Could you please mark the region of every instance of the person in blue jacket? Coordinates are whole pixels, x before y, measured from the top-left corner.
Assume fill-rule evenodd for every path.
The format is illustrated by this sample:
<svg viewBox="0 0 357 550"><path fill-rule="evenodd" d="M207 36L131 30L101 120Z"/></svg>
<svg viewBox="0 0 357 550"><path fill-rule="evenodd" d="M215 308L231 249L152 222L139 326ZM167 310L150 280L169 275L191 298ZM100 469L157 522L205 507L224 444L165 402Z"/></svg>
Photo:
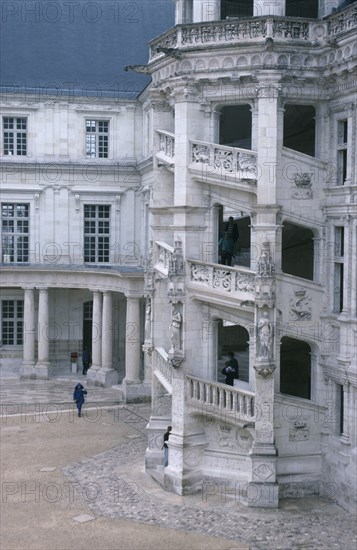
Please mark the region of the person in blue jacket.
<svg viewBox="0 0 357 550"><path fill-rule="evenodd" d="M74 387L73 399L76 403L78 411L78 416L81 417L81 410L83 405L85 401L84 395L88 393L87 392L81 383L79 383Z"/></svg>

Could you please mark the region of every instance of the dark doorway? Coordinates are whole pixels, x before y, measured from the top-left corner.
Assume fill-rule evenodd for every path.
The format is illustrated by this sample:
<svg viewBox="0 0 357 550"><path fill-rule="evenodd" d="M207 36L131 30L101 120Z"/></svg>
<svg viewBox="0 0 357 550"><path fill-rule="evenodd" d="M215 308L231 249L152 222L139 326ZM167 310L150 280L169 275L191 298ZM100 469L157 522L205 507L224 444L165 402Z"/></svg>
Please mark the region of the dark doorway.
<svg viewBox="0 0 357 550"><path fill-rule="evenodd" d="M224 367L224 363L229 359L228 352L233 352L239 364L239 379L244 381L249 382L249 334L247 330L240 325L236 325L225 321L221 321L218 326L219 357L218 364L218 381L223 383L225 376L220 372Z"/></svg>
<svg viewBox="0 0 357 550"><path fill-rule="evenodd" d="M286 394L307 399L311 399L311 350L309 345L305 342L287 337L283 337L281 341L280 364L280 392Z"/></svg>
<svg viewBox="0 0 357 550"><path fill-rule="evenodd" d="M318 18L318 0L286 0L286 16L298 17L309 18Z"/></svg>
<svg viewBox="0 0 357 550"><path fill-rule="evenodd" d="M232 266L238 265L241 266L250 267L251 252L251 218L242 211L236 211L227 207L220 206L218 234L218 240L224 235L225 229L230 217L232 217L237 229L238 235L234 248L234 255L232 261Z"/></svg>
<svg viewBox="0 0 357 550"><path fill-rule="evenodd" d="M223 145L245 149L251 150L252 118L250 105L236 105L232 106L226 106L221 109L219 143Z"/></svg>
<svg viewBox="0 0 357 550"><path fill-rule="evenodd" d="M314 246L313 233L310 229L295 225L288 222L283 222L282 239L282 272L306 279L313 280L314 270Z"/></svg>
<svg viewBox="0 0 357 550"><path fill-rule="evenodd" d="M311 156L315 156L315 109L313 106L286 104L284 112L284 131L283 146Z"/></svg>
<svg viewBox="0 0 357 550"><path fill-rule="evenodd" d="M221 0L221 19L225 19L233 17L249 17L253 16L253 4L254 4L253 0Z"/></svg>
<svg viewBox="0 0 357 550"><path fill-rule="evenodd" d="M83 304L83 336L82 349L86 349L91 352L92 350L92 328L93 306L93 301L88 301Z"/></svg>

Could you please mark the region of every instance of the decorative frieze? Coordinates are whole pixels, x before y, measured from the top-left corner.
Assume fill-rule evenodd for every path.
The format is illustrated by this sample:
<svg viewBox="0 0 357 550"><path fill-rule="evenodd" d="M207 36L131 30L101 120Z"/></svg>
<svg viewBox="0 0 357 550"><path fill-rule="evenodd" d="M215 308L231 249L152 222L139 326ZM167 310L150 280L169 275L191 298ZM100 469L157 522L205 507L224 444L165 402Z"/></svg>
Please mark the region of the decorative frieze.
<svg viewBox="0 0 357 550"><path fill-rule="evenodd" d="M342 33L352 30L356 29L357 25L357 5L352 5L347 9L341 12L341 11L329 17L328 26L328 36L336 36Z"/></svg>

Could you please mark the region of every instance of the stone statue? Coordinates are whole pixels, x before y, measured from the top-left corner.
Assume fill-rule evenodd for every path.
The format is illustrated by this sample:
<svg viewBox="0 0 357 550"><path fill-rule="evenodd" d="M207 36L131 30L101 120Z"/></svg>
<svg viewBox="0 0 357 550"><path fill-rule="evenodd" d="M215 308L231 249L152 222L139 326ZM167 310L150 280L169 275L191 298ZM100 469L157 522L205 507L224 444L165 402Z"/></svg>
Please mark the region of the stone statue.
<svg viewBox="0 0 357 550"><path fill-rule="evenodd" d="M171 346L170 353L175 351L180 350L181 336L181 331L182 317L180 312L178 309L174 309L172 314L172 318L170 326L170 332Z"/></svg>
<svg viewBox="0 0 357 550"><path fill-rule="evenodd" d="M151 339L151 300L148 298L147 300L145 316L145 339L146 341Z"/></svg>
<svg viewBox="0 0 357 550"><path fill-rule="evenodd" d="M258 323L258 325L259 351L258 356L266 358L271 358L271 352L273 337L273 328L271 323L268 317L268 312L264 311L262 316Z"/></svg>

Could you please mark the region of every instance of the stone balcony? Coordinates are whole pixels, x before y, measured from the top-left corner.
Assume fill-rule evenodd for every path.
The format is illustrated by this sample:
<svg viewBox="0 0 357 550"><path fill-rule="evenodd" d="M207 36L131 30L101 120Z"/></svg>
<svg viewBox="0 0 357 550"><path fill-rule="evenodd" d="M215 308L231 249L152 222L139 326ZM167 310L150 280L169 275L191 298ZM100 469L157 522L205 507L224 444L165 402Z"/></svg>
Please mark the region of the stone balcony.
<svg viewBox="0 0 357 550"><path fill-rule="evenodd" d="M224 182L228 185L243 185L245 191L255 191L258 174L257 153L254 151L216 144L202 141L190 140L189 169L194 178L203 179L209 183L214 183L218 181L220 185ZM156 155L157 161L172 170L175 164L175 135L167 131L157 130L158 142L158 149Z"/></svg>
<svg viewBox="0 0 357 550"><path fill-rule="evenodd" d="M226 302L231 306L234 299L236 305L250 307L254 305L255 301L255 272L243 267L238 268L203 262L201 261L189 259L189 285L191 292L195 294L197 298L207 299L211 303L221 304Z"/></svg>
<svg viewBox="0 0 357 550"><path fill-rule="evenodd" d="M165 55L165 48L185 50L199 47L230 45L235 45L264 42L270 38L277 42L283 42L288 45L289 43L314 44L318 41L322 43L332 37L336 39L357 27L357 8L354 4L323 20L292 17L271 16L243 18L233 18L228 20L185 24L176 26L150 42L150 61L153 61L161 56Z"/></svg>

